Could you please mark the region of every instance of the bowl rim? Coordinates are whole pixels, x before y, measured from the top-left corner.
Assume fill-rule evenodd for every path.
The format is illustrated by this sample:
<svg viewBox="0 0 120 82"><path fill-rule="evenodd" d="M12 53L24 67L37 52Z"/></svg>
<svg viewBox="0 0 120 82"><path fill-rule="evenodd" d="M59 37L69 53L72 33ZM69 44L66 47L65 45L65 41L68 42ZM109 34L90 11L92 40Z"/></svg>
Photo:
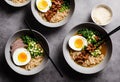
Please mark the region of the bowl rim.
<svg viewBox="0 0 120 82"><path fill-rule="evenodd" d="M61 21L56 23L51 23L44 20L43 20L41 16L39 16L37 9L35 9L36 2L34 1L36 0L32 0L31 3L31 10L33 15L38 22L43 25L49 28L57 28L62 26L66 24L71 18L74 12L74 8L75 8L75 1L73 0L69 0L73 2L71 3L69 3L71 4L69 5L74 4L73 6L71 6L71 9L68 16L66 17L64 17L66 18Z"/></svg>
<svg viewBox="0 0 120 82"><path fill-rule="evenodd" d="M38 70L37 70L32 73L31 74L29 70L27 73L22 73L19 71L18 71L15 69L13 68L16 67L18 67L10 60L8 60L8 56L6 55L11 55L7 53L8 49L7 51L8 43L8 41L11 40L12 37L16 34L20 32L29 31L29 29L22 29L20 30L19 30L12 34L9 38L6 44L5 49L5 59L9 67L15 72L21 75L27 76L34 75L40 72L41 71L47 66L48 62L48 58L46 56L47 60L44 66L40 69L36 68L38 67L34 67L37 69L38 69ZM47 55L50 55L50 51L49 44L46 38L39 32L35 30L32 31L36 33L39 35L46 41L48 49L49 54ZM10 65L13 64L14 66L14 67L12 66ZM23 69L19 67L20 68L16 68L19 69ZM8 62L11 61L13 63ZM10 59L11 59L11 58L10 57ZM25 69L25 71L26 71L26 70Z"/></svg>
<svg viewBox="0 0 120 82"><path fill-rule="evenodd" d="M101 26L105 26L111 23L113 15L113 13L111 7L107 5L102 3L103 4L99 4L95 5L91 11L91 17L94 23ZM111 17L109 21L104 24L99 24L94 20L93 16L93 12L94 12L96 8L98 8L99 7L104 7L110 11L111 15Z"/></svg>
<svg viewBox="0 0 120 82"><path fill-rule="evenodd" d="M67 63L72 69L75 70L76 72L78 72L78 73L82 73L82 74L94 74L97 73L103 70L107 66L110 60L112 55L112 50L113 50L112 42L110 37L108 37L110 42L111 52L110 52L110 55L107 60L106 64L102 67L100 69L93 72L91 70L94 70L92 68L97 67L98 65L100 65L103 60L98 65L88 68L87 67L84 67L77 64L71 58L70 54L69 55L66 55L65 50L66 48L65 47L67 46L68 40L67 43L66 42L65 40L66 40L66 39L72 30L74 30L75 28L78 28L78 26L83 25L83 24L91 24L100 27L101 30L105 31L107 33L102 27L96 24L91 22L85 22L85 23L81 23L75 26L66 34L65 38L64 37L63 46L62 46L63 55ZM72 61L72 64L69 62ZM80 70L77 69L80 68ZM67 59L69 59L69 61ZM72 64L74 64L73 66ZM85 70L87 70L86 72ZM78 68L75 67L78 67ZM86 69L84 70L84 69ZM94 29L94 28L93 28ZM69 51L68 51L69 52ZM104 59L105 60L105 59ZM74 62L74 63L73 62ZM83 70L84 70L84 71Z"/></svg>
<svg viewBox="0 0 120 82"><path fill-rule="evenodd" d="M9 0L5 0L5 2L11 6L16 7L22 7L30 3L32 1L30 0L29 0L23 3L20 3L16 4Z"/></svg>

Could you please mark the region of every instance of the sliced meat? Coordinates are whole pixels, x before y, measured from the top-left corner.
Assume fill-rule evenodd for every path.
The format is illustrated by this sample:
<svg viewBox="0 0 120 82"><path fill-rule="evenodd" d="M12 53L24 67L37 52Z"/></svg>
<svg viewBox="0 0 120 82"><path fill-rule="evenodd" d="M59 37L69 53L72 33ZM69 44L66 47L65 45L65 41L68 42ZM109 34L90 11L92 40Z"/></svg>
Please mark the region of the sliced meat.
<svg viewBox="0 0 120 82"><path fill-rule="evenodd" d="M11 44L11 50L10 51L12 55L16 49L19 48L23 48L27 47L26 43L25 45L22 39L20 38L18 39Z"/></svg>
<svg viewBox="0 0 120 82"><path fill-rule="evenodd" d="M97 41L101 39L97 36L94 37L96 40Z"/></svg>
<svg viewBox="0 0 120 82"><path fill-rule="evenodd" d="M52 5L50 9L50 10L47 11L44 16L45 16L45 17L49 22L53 16L58 12L56 11L59 11L61 7L64 2L63 0L52 0Z"/></svg>
<svg viewBox="0 0 120 82"><path fill-rule="evenodd" d="M77 55L75 55L74 59L77 63L81 64L85 63L83 62L86 61L88 59L89 55L86 51L82 50L84 51L82 51Z"/></svg>
<svg viewBox="0 0 120 82"><path fill-rule="evenodd" d="M12 43L11 47L17 45L15 44L21 43L19 44L23 43L22 39L20 38L18 39L14 42Z"/></svg>
<svg viewBox="0 0 120 82"><path fill-rule="evenodd" d="M97 47L92 44L88 44L87 48L85 49L88 50L90 52L94 51L96 48Z"/></svg>

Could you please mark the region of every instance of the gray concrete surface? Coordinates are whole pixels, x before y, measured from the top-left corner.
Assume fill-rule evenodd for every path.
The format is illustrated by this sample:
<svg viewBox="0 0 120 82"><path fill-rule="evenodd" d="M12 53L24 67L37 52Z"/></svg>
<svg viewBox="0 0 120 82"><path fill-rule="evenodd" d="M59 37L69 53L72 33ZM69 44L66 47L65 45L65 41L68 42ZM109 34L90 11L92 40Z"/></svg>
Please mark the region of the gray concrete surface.
<svg viewBox="0 0 120 82"><path fill-rule="evenodd" d="M102 3L109 5L112 8L113 12L113 19L111 23L103 28L108 32L109 32L115 28L120 25L120 0L75 0L75 5L76 3L75 10L75 11L70 21L65 25L59 28L55 29L48 29L37 22L31 13L30 6L30 4L24 7L20 8L14 8L5 3L4 0L0 0L0 82L120 82L120 31L111 36L111 37L113 44L113 50L112 57L106 68L101 72L96 74L90 75L86 75L80 74L71 69L66 62L63 56L62 51L62 43L65 36L69 31L71 29L76 25L77 25L84 22L92 22L90 16L91 9L96 5ZM49 41L51 54L50 55L54 61L63 73L64 77L65 78L61 78L56 70L53 66L49 60L49 62L48 66L42 71L39 73L33 76L29 76L27 77L17 74L12 70L10 68L7 64L4 57L4 48L7 41L11 34L12 34L18 30L21 29L27 28L27 27L24 23L24 18L25 20L26 18L33 28L34 29L42 33L48 40Z"/></svg>

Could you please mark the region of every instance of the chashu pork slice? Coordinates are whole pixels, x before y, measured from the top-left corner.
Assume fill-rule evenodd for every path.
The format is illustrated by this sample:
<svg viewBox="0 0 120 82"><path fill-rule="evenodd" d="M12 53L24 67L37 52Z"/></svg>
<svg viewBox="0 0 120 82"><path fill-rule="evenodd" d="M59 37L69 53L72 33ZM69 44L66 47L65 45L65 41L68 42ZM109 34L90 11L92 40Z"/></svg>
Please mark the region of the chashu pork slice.
<svg viewBox="0 0 120 82"><path fill-rule="evenodd" d="M26 48L27 46L28 45L24 44L23 40L20 38L18 39L12 43L10 47L11 47L10 53L13 54L16 49L19 48Z"/></svg>

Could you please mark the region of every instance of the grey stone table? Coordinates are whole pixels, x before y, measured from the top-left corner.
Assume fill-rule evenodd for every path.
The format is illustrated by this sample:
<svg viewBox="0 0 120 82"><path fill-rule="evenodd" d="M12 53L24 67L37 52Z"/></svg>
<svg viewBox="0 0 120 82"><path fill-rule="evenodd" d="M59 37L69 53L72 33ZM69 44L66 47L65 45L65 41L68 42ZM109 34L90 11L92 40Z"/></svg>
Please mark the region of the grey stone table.
<svg viewBox="0 0 120 82"><path fill-rule="evenodd" d="M106 68L101 72L96 74L90 75L86 75L80 74L71 69L66 62L63 56L62 49L62 43L65 36L73 27L81 23L86 22L92 22L90 16L91 9L96 5L102 3L109 5L112 8L113 12L113 19L111 23L103 28L108 32L109 32L115 28L120 25L120 0L75 0L75 5L76 3L75 10L75 11L70 21L65 25L59 28L55 29L49 29L43 26L36 21L31 12L30 5L30 4L24 7L20 8L14 8L5 3L4 0L0 0L0 82L45 82L120 82L120 31L113 35L111 37L113 45L113 50L112 57ZM32 76L27 76L29 77L22 76L16 73L12 70L10 68L6 62L4 56L4 51L5 45L7 41L11 34L12 34L18 30L27 28L27 27L24 23L24 18L25 20L26 18L33 28L43 34L48 40L49 41L51 54L50 55L54 61L63 73L64 77L65 78L61 78L56 70L53 66L50 61L48 65L44 70L37 74Z"/></svg>

